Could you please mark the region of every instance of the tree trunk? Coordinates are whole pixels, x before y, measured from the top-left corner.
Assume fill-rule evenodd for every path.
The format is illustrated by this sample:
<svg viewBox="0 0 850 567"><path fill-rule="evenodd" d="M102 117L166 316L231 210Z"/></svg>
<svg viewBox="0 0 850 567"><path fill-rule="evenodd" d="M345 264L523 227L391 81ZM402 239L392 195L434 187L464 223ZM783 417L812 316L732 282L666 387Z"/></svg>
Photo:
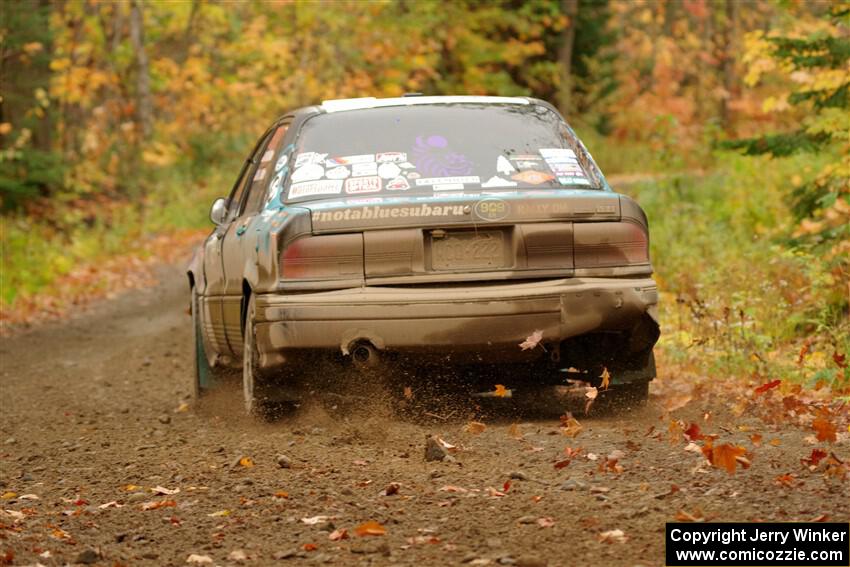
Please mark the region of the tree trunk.
<svg viewBox="0 0 850 567"><path fill-rule="evenodd" d="M722 63L723 83L724 91L720 101L720 116L723 129L730 134L732 129L732 119L729 104L735 89L736 78L734 64L736 38L738 19L738 11L737 0L725 0L724 49Z"/></svg>
<svg viewBox="0 0 850 567"><path fill-rule="evenodd" d="M135 53L137 68L137 118L144 139L149 138L152 130L152 108L150 88L148 59L144 47L144 35L143 12L140 0L130 0L130 38Z"/></svg>
<svg viewBox="0 0 850 567"><path fill-rule="evenodd" d="M572 79L571 64L573 56L573 48L575 39L576 21L579 8L579 0L561 0L562 11L568 20L566 25L561 34L561 45L558 54L558 60L560 72L559 97L560 110L565 115L569 115L572 109Z"/></svg>

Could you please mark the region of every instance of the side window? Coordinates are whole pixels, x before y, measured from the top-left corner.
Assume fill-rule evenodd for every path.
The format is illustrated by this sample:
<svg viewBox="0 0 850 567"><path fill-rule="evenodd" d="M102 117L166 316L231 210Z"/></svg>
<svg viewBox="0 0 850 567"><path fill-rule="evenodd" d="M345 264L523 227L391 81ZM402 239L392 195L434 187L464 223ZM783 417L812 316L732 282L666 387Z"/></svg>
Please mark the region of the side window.
<svg viewBox="0 0 850 567"><path fill-rule="evenodd" d="M238 180L231 193L228 203L228 221L232 221L236 217L246 188L248 184L249 174L252 167L252 163L250 159L245 161L241 170Z"/></svg>
<svg viewBox="0 0 850 567"><path fill-rule="evenodd" d="M261 155L255 156L255 160L259 158L258 166L253 177L247 200L242 214L253 214L258 212L265 197L270 180L274 175L274 160L282 144L284 137L289 125L285 124L278 127L273 133L262 151Z"/></svg>

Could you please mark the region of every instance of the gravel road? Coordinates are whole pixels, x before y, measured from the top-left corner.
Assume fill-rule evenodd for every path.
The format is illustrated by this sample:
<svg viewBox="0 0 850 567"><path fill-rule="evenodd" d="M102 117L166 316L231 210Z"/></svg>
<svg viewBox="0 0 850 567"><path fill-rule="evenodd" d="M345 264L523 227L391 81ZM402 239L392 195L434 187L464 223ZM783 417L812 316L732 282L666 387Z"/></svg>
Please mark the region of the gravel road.
<svg viewBox="0 0 850 567"><path fill-rule="evenodd" d="M239 384L230 382L197 406L190 401L191 335L183 277L175 267L162 269L159 287L125 293L69 321L49 324L1 341L0 422L0 564L183 565L187 564L310 565L663 565L665 523L678 517L719 521L792 521L826 517L833 521L848 521L848 485L801 466L800 459L812 452L811 430L765 423L751 416L734 417L715 394L696 398L672 416L747 449L752 465L733 474L710 466L671 423L657 384L649 406L615 415L584 416L583 406L517 414L496 407L483 416L468 402L458 401L450 411L443 407L425 421L397 412L386 396L365 396L354 379L343 396L307 403L297 414L275 422L258 422L242 416ZM457 447L445 461L425 461L426 436L432 434ZM575 437L563 434L558 415L571 408L583 428ZM847 458L846 435L828 450Z"/></svg>

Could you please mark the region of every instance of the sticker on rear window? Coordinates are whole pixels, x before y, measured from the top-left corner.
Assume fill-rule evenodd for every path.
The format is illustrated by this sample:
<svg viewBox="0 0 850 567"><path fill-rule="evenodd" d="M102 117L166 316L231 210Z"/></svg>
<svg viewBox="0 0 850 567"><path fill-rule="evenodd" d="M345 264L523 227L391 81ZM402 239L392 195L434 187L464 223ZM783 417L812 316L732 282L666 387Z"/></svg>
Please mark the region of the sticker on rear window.
<svg viewBox="0 0 850 567"><path fill-rule="evenodd" d="M294 167L298 168L308 164L320 163L326 158L327 154L321 154L314 152L305 152L298 155L295 161Z"/></svg>
<svg viewBox="0 0 850 567"><path fill-rule="evenodd" d="M536 185L550 180L554 178L554 176L540 171L532 170L526 170L512 176L511 179L522 182Z"/></svg>
<svg viewBox="0 0 850 567"><path fill-rule="evenodd" d="M270 161L273 159L274 155L274 151L272 150L267 150L263 155L261 161L261 163L265 163Z"/></svg>
<svg viewBox="0 0 850 567"><path fill-rule="evenodd" d="M342 180L321 180L319 181L311 181L293 184L289 190L289 198L291 199L314 195L333 194L339 194L342 190Z"/></svg>
<svg viewBox="0 0 850 567"><path fill-rule="evenodd" d="M496 168L498 173L508 175L517 171L511 164L508 159L501 155L497 159Z"/></svg>
<svg viewBox="0 0 850 567"><path fill-rule="evenodd" d="M342 165L350 165L360 163L375 162L375 154L362 154L360 155L355 155L331 158L325 160L326 165L332 167Z"/></svg>
<svg viewBox="0 0 850 567"><path fill-rule="evenodd" d="M401 173L401 169L394 163L382 163L378 168L377 172L379 176L385 179L389 179L397 177Z"/></svg>
<svg viewBox="0 0 850 567"><path fill-rule="evenodd" d="M560 148L541 148L539 151L541 156L547 159L563 157L576 157L574 151L570 149Z"/></svg>
<svg viewBox="0 0 850 567"><path fill-rule="evenodd" d="M365 162L363 163L356 163L352 165L352 177L372 176L377 175L377 164L373 162Z"/></svg>
<svg viewBox="0 0 850 567"><path fill-rule="evenodd" d="M319 179L324 176L324 169L322 166L315 163L310 163L297 168L292 175L292 181L295 182L315 180Z"/></svg>
<svg viewBox="0 0 850 567"><path fill-rule="evenodd" d="M279 171L285 167L288 161L288 154L283 154L277 161L275 165L275 172Z"/></svg>
<svg viewBox="0 0 850 567"><path fill-rule="evenodd" d="M558 182L564 185L591 185L590 181L584 177L569 176L571 177L558 177Z"/></svg>
<svg viewBox="0 0 850 567"><path fill-rule="evenodd" d="M385 152L376 154L376 162L406 162L407 158L407 154L402 152Z"/></svg>
<svg viewBox="0 0 850 567"><path fill-rule="evenodd" d="M443 177L421 178L416 180L416 185L420 186L440 184L451 184L480 183L480 177L476 176L455 176L453 177Z"/></svg>
<svg viewBox="0 0 850 567"><path fill-rule="evenodd" d="M464 185L461 183L451 183L447 184L436 184L432 186L434 191L461 191L464 189Z"/></svg>
<svg viewBox="0 0 850 567"><path fill-rule="evenodd" d="M403 177L399 176L387 182L386 187L387 190L408 190L410 187L409 182Z"/></svg>
<svg viewBox="0 0 850 567"><path fill-rule="evenodd" d="M349 194L354 194L371 193L380 191L382 187L382 181L380 177L376 176L369 177L356 177L345 180L345 192Z"/></svg>
<svg viewBox="0 0 850 567"><path fill-rule="evenodd" d="M253 178L253 181L260 181L264 179L266 174L266 168L262 168L257 170Z"/></svg>
<svg viewBox="0 0 850 567"><path fill-rule="evenodd" d="M329 179L343 179L349 177L350 173L347 167L343 166L338 166L328 170L325 175Z"/></svg>

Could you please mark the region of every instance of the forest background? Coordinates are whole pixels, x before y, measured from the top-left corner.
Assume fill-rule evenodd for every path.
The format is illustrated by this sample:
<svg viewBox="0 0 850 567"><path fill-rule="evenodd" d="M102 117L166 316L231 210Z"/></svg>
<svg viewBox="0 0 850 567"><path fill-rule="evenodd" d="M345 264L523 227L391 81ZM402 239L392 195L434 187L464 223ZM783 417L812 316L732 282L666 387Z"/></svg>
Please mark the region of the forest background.
<svg viewBox="0 0 850 567"><path fill-rule="evenodd" d="M209 230L208 205L227 192L252 144L273 119L292 108L333 98L400 95L406 92L535 96L555 103L575 128L616 187L638 198L651 221L653 261L662 290L661 368L678 375L736 376L756 384L775 379L847 398L850 393L846 355L850 341L850 181L850 4L842 1L644 0L429 0L296 2L9 0L0 3L0 270L0 319L6 331L40 318L65 314L87 298L143 282L146 265L181 256Z"/></svg>

